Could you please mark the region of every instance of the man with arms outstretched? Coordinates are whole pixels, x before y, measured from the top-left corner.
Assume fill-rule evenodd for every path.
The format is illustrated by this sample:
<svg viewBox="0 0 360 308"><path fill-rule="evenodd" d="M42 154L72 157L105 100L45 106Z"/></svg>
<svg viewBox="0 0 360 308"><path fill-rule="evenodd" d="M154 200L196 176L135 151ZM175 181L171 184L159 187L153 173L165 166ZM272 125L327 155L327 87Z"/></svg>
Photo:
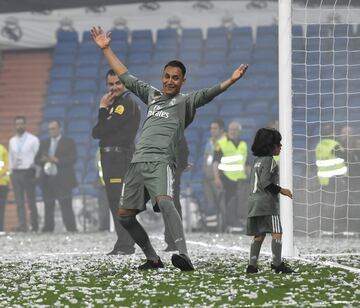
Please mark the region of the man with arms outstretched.
<svg viewBox="0 0 360 308"><path fill-rule="evenodd" d="M180 90L185 81L186 68L180 61L174 60L165 65L162 77L163 90L159 90L129 74L127 69L110 48L110 33L105 34L100 27L92 27L91 32L94 41L102 50L110 65L126 88L139 97L148 107L148 111L135 152L124 181L119 211L119 218L120 222L143 251L147 260L144 264L139 266L140 270L159 268L165 267L151 244L147 234L136 218L136 214L145 209L145 203L150 197L156 211L161 211L164 219L170 227L170 231L179 253L172 256L172 264L183 271L190 271L194 269L188 255L182 223L179 215L175 208L173 200L173 174L177 159L177 147L186 127L191 123L195 115L196 109L208 103L216 96L224 91L246 73L247 65L240 65L232 74L230 78L211 88L204 89L187 94L181 94Z"/></svg>

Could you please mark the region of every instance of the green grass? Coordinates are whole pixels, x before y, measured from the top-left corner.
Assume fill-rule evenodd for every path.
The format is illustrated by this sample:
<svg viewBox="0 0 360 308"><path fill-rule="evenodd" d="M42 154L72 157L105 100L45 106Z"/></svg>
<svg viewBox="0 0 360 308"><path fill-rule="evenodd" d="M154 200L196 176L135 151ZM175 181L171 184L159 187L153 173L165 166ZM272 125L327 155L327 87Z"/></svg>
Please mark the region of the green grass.
<svg viewBox="0 0 360 308"><path fill-rule="evenodd" d="M196 271L189 273L181 273L171 265L169 261L165 260L165 269L143 272L139 272L136 268L140 261L138 255L124 259L94 256L78 256L55 258L35 258L0 261L0 307L29 306L67 306L74 307L93 306L97 307L110 306L152 306L156 307L171 306L210 306L237 307L250 305L281 306L287 305L294 306L360 306L360 274L339 268L323 266L320 262L289 261L298 273L294 275L273 274L269 268L269 261L264 256L260 261L260 274L245 275L246 260L244 256L233 254L204 254L195 255ZM355 255L346 265L351 266L360 264L360 257ZM343 256L339 258L320 258L325 261L346 263Z"/></svg>

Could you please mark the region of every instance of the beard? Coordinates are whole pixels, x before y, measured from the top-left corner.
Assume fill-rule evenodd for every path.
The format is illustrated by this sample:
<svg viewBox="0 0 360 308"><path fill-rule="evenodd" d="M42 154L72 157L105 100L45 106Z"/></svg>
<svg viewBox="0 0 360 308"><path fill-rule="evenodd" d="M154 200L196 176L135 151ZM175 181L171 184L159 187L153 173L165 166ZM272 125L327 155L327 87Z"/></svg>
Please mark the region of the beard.
<svg viewBox="0 0 360 308"><path fill-rule="evenodd" d="M25 129L23 128L17 128L16 131L18 135L22 135L25 131Z"/></svg>

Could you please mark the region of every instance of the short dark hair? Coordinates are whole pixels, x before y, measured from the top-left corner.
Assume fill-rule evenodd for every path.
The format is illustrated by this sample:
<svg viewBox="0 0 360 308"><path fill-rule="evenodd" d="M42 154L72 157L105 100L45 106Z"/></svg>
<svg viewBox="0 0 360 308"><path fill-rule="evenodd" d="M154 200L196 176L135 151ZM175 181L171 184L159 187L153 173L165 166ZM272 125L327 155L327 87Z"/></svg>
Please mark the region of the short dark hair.
<svg viewBox="0 0 360 308"><path fill-rule="evenodd" d="M112 76L117 76L117 75L113 69L109 69L106 74L106 80L109 75Z"/></svg>
<svg viewBox="0 0 360 308"><path fill-rule="evenodd" d="M253 153L254 156L267 156L272 155L273 150L275 145L280 145L281 139L282 139L281 135L276 129L270 128L260 128L256 133L251 149Z"/></svg>
<svg viewBox="0 0 360 308"><path fill-rule="evenodd" d="M215 118L217 119L213 119L210 124L210 125L214 123L215 124L216 124L220 127L218 128L224 129L225 127L224 121L220 118Z"/></svg>
<svg viewBox="0 0 360 308"><path fill-rule="evenodd" d="M14 119L14 121L19 120L23 120L25 124L26 122L26 117L24 116L16 116Z"/></svg>
<svg viewBox="0 0 360 308"><path fill-rule="evenodd" d="M62 127L61 122L57 119L52 119L47 123L49 124L53 122L55 122L58 126L60 129Z"/></svg>
<svg viewBox="0 0 360 308"><path fill-rule="evenodd" d="M185 76L186 72L186 68L184 64L181 61L177 60L171 60L173 61L169 61L164 67L164 71L168 66L175 67L177 67L181 69L183 76Z"/></svg>

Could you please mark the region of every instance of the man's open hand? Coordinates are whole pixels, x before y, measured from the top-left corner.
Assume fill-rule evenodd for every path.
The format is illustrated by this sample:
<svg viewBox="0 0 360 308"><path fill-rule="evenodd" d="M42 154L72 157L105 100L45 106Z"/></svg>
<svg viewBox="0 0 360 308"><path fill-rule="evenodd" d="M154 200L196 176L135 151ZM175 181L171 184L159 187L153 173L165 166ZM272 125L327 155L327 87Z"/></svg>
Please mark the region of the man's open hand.
<svg viewBox="0 0 360 308"><path fill-rule="evenodd" d="M105 33L101 27L99 26L95 27L91 27L93 28L90 30L92 38L97 45L102 49L109 47L111 39L110 34L111 36L111 32L109 32Z"/></svg>
<svg viewBox="0 0 360 308"><path fill-rule="evenodd" d="M231 77L232 81L234 82L241 78L245 73L248 67L248 64L241 64L233 73Z"/></svg>

